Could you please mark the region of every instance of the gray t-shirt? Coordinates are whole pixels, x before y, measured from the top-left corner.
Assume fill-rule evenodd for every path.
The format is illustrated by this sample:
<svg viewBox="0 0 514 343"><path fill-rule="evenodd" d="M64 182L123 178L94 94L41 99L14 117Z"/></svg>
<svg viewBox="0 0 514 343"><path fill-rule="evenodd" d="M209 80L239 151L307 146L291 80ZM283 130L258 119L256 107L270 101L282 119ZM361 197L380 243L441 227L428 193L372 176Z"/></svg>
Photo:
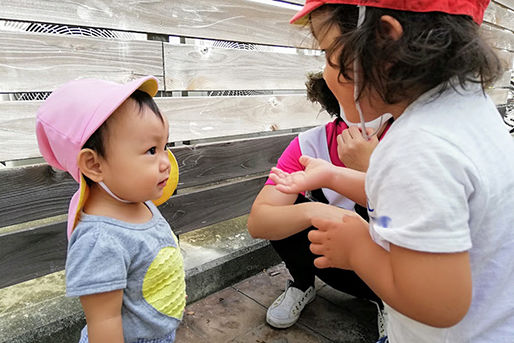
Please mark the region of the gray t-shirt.
<svg viewBox="0 0 514 343"><path fill-rule="evenodd" d="M185 304L185 277L182 258L177 240L169 225L152 202L145 202L153 215L152 219L143 224L133 224L110 218L82 213L80 220L69 241L66 265L66 295L72 297L123 289L122 319L125 342L149 342L156 343L173 342L175 331L181 321ZM87 330L83 330L82 341Z"/></svg>

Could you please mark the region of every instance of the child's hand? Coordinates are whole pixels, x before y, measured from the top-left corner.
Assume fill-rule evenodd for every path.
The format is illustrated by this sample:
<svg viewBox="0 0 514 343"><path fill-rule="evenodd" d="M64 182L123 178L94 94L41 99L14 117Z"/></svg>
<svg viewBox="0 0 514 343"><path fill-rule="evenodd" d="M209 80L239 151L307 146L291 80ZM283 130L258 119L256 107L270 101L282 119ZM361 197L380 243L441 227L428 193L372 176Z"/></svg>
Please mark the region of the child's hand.
<svg viewBox="0 0 514 343"><path fill-rule="evenodd" d="M330 179L331 175L330 175L333 165L325 160L312 158L304 155L300 157L299 161L305 168L305 170L292 173L285 172L275 167L272 168L272 173L270 174L270 178L276 185L276 189L284 193L291 194L295 194L324 187Z"/></svg>
<svg viewBox="0 0 514 343"><path fill-rule="evenodd" d="M379 142L376 135L367 140L362 135L360 129L356 126L352 126L343 131L340 135L337 136L338 147L337 149L339 158L346 167L359 171L366 172L368 167L371 154ZM373 133L373 129L367 127L366 131L370 137Z"/></svg>
<svg viewBox="0 0 514 343"><path fill-rule="evenodd" d="M353 249L359 249L360 241L370 239L367 222L355 213L343 215L343 219L339 221L327 220L319 218L313 218L312 223L319 230L311 230L307 236L311 242L310 249L315 255L322 255L314 260L314 265L318 268L327 268L332 267L352 270L351 257L353 254Z"/></svg>

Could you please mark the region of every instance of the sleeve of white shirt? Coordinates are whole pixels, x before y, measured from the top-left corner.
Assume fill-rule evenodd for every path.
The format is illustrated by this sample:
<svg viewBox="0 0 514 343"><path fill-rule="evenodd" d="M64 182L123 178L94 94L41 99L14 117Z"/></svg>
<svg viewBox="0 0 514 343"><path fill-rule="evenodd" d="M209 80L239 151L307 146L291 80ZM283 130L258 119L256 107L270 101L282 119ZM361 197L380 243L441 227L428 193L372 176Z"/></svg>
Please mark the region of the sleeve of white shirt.
<svg viewBox="0 0 514 343"><path fill-rule="evenodd" d="M404 133L396 132L382 142L373 156L366 182L366 190L368 197L368 211L370 215L370 234L376 242L388 250L389 243L417 251L446 253L465 251L471 248L469 224L469 198L473 196L474 186L478 177L476 169L462 147L446 138L427 131L418 130Z"/></svg>

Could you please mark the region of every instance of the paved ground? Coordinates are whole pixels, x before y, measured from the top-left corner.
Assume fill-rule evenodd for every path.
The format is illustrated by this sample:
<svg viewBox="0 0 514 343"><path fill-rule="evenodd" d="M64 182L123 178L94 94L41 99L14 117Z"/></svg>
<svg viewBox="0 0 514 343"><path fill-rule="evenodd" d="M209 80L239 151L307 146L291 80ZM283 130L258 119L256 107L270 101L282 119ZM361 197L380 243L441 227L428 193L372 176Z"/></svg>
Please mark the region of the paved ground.
<svg viewBox="0 0 514 343"><path fill-rule="evenodd" d="M318 297L306 307L299 321L290 329L274 329L265 323L266 309L283 290L289 275L282 263L244 281L213 294L201 300L187 306L183 322L177 333L176 343L194 343L198 342L219 343L225 342L242 343L293 343L297 342L314 343L342 342L349 343L375 342L377 338L376 306L366 301L357 299L335 290L320 282L316 285Z"/></svg>

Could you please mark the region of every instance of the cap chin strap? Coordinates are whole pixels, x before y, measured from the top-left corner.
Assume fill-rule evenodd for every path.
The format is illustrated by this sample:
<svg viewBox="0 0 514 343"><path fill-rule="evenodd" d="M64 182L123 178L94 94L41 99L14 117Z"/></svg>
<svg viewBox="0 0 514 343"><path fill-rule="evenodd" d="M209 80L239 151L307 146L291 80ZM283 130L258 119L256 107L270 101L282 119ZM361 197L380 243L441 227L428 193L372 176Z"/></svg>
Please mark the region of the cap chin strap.
<svg viewBox="0 0 514 343"><path fill-rule="evenodd" d="M113 193L103 182L98 182L98 183L110 196L119 201L125 203L133 203L132 201L128 201L120 198Z"/></svg>
<svg viewBox="0 0 514 343"><path fill-rule="evenodd" d="M359 65L357 56L356 56L353 63L354 68L354 100L358 114L359 114L360 121L362 132L363 137L367 140L370 138L367 133L366 130L365 122L360 104L358 100L358 96L359 86L358 88L359 81L360 65ZM358 5L359 13L357 27L359 27L363 24L365 17L365 6ZM378 130L374 131L378 133Z"/></svg>

